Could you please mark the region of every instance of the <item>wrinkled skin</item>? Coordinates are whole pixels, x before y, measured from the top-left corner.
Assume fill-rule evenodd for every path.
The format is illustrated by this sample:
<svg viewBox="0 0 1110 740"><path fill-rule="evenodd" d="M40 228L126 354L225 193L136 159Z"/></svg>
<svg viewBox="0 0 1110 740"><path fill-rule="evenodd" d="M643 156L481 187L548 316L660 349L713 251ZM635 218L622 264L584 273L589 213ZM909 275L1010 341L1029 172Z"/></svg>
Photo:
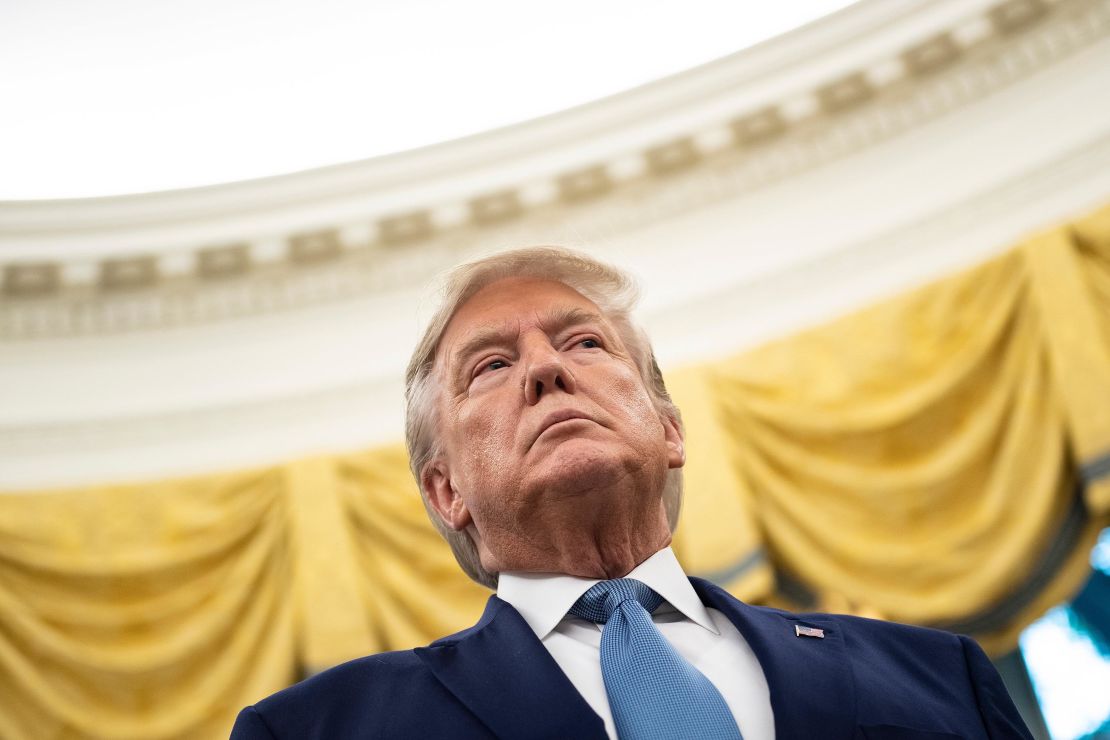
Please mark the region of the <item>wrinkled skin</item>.
<svg viewBox="0 0 1110 740"><path fill-rule="evenodd" d="M450 528L467 531L477 544L483 566L491 572L512 571L552 572L599 578L620 577L671 541L661 495L668 469L684 465L683 437L676 421L658 411L617 332L592 302L562 283L531 278L506 278L486 286L462 305L450 321L438 348L436 363L441 382L438 406L442 452L424 467L420 479L433 508Z"/></svg>

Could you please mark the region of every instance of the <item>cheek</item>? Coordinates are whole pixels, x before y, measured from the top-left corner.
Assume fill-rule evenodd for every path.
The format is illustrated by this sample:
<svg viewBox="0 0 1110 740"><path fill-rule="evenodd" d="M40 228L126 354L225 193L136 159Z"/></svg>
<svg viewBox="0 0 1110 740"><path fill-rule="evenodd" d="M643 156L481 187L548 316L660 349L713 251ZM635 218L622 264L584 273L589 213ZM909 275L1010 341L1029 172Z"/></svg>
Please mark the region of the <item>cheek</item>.
<svg viewBox="0 0 1110 740"><path fill-rule="evenodd" d="M469 463L470 468L479 470L500 465L503 458L510 454L515 448L515 425L509 415L497 409L495 405L491 404L478 409L461 412L454 427L456 431L454 442L456 451Z"/></svg>
<svg viewBox="0 0 1110 740"><path fill-rule="evenodd" d="M618 408L631 418L638 420L649 418L655 419L657 415L654 405L637 372L631 368L614 376L608 390L609 394L618 402Z"/></svg>
<svg viewBox="0 0 1110 740"><path fill-rule="evenodd" d="M601 402L612 414L623 421L627 436L627 441L637 447L646 448L664 440L665 435L659 413L636 371L632 369L627 373L623 373L613 376L605 388L605 395L610 400Z"/></svg>

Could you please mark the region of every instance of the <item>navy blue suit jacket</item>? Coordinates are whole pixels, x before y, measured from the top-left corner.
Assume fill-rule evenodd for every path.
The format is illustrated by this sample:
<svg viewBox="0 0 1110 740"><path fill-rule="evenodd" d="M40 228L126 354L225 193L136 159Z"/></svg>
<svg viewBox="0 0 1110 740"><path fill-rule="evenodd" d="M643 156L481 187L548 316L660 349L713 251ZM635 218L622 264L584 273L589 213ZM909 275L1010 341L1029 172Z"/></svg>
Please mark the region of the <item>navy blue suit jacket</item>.
<svg viewBox="0 0 1110 740"><path fill-rule="evenodd" d="M939 631L853 617L822 614L800 615L744 604L710 583L696 578L691 580L703 603L726 614L753 649L768 680L777 740L872 740L1031 739L993 666L972 639ZM232 740L379 738L606 738L603 722L569 681L517 611L494 595L477 625L422 648L365 657L337 666L242 710L232 732ZM825 638L796 636L795 625L821 628Z"/></svg>

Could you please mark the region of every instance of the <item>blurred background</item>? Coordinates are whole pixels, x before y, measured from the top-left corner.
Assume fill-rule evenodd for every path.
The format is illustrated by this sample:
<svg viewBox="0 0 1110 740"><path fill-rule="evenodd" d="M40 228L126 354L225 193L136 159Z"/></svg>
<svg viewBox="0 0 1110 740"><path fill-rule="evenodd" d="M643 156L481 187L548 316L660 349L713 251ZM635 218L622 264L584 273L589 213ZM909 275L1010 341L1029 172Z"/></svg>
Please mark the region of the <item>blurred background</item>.
<svg viewBox="0 0 1110 740"><path fill-rule="evenodd" d="M489 1L41 2L0 6L0 645L0 738L224 738L239 708L325 667L368 653L420 645L474 622L488 593L467 581L425 519L402 446L402 369L436 301L435 278L458 262L517 245L553 243L576 247L632 271L644 291L639 311L688 427L687 499L674 547L689 574L710 578L752 603L876 616L972 634L988 650L1037 738L1110 738L1110 143L1110 0L820 0L764 4L685 1L534 4Z"/></svg>

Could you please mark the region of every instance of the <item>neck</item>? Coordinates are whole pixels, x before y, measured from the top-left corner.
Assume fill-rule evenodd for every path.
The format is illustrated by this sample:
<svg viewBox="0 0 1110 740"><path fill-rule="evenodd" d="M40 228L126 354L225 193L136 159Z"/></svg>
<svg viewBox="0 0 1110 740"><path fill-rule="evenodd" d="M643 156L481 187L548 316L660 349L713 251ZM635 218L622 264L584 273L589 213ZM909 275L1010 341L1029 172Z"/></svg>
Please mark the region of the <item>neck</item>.
<svg viewBox="0 0 1110 740"><path fill-rule="evenodd" d="M622 577L652 555L670 544L672 535L661 503L652 515L636 519L627 517L628 512L595 512L589 521L565 522L562 526L547 528L530 536L517 535L510 538L476 537L483 566L492 572L506 571L556 573L589 578L609 579Z"/></svg>

